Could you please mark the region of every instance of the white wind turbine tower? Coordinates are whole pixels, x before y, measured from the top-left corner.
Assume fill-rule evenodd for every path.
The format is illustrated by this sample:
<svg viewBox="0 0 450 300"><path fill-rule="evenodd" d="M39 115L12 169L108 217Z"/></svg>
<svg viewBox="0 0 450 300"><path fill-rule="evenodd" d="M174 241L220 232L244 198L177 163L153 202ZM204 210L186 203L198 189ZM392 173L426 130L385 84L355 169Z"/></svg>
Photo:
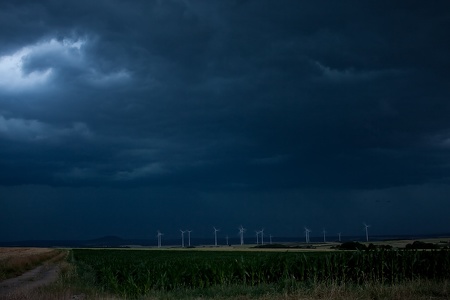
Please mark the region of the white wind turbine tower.
<svg viewBox="0 0 450 300"><path fill-rule="evenodd" d="M226 244L228 247L229 243L229 237L230 236L226 235Z"/></svg>
<svg viewBox="0 0 450 300"><path fill-rule="evenodd" d="M219 229L215 229L217 228L213 227L214 229L215 241L215 246L217 246L217 232L221 230Z"/></svg>
<svg viewBox="0 0 450 300"><path fill-rule="evenodd" d="M161 236L164 234L162 233L158 230L157 233L158 244L158 248L161 248Z"/></svg>
<svg viewBox="0 0 450 300"><path fill-rule="evenodd" d="M256 235L256 240L258 246L259 243L259 231L255 231Z"/></svg>
<svg viewBox="0 0 450 300"><path fill-rule="evenodd" d="M262 228L260 232L261 236L261 245L264 245L264 228Z"/></svg>
<svg viewBox="0 0 450 300"><path fill-rule="evenodd" d="M184 248L184 233L187 231L180 230L182 238L182 248Z"/></svg>
<svg viewBox="0 0 450 300"><path fill-rule="evenodd" d="M323 238L325 244L326 242L326 232L324 228L323 230Z"/></svg>
<svg viewBox="0 0 450 300"><path fill-rule="evenodd" d="M242 224L239 229L240 239L240 244L243 245L244 243L244 236L245 228L243 228Z"/></svg>
<svg viewBox="0 0 450 300"><path fill-rule="evenodd" d="M306 243L309 243L310 241L309 234L311 231L307 228L305 226L304 230L305 228L305 239Z"/></svg>
<svg viewBox="0 0 450 300"><path fill-rule="evenodd" d="M269 237L270 244L272 244L272 234L270 234Z"/></svg>
<svg viewBox="0 0 450 300"><path fill-rule="evenodd" d="M369 241L368 230L368 228L371 226L366 224L367 223L363 223L364 227L365 227L366 239L367 243Z"/></svg>
<svg viewBox="0 0 450 300"><path fill-rule="evenodd" d="M187 230L188 234L188 244L189 248L191 245L190 232L191 234L192 230Z"/></svg>

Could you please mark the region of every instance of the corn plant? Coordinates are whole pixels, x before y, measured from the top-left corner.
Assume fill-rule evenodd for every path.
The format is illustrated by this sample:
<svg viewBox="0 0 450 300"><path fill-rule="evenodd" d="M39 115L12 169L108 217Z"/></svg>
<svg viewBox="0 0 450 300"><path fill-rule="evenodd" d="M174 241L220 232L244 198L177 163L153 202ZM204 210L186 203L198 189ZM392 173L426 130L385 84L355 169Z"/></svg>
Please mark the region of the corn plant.
<svg viewBox="0 0 450 300"><path fill-rule="evenodd" d="M297 253L291 252L281 253L259 252L180 251L86 250L77 249L72 251L80 278L101 289L125 297L137 297L156 290L193 289L215 286L243 285L252 286L263 284L285 284L291 282L302 282L308 284L330 283L337 284L360 284L371 283L394 284L402 281L416 279L429 279L442 280L450 278L450 251L443 250L423 251L409 251L387 250L322 253Z"/></svg>

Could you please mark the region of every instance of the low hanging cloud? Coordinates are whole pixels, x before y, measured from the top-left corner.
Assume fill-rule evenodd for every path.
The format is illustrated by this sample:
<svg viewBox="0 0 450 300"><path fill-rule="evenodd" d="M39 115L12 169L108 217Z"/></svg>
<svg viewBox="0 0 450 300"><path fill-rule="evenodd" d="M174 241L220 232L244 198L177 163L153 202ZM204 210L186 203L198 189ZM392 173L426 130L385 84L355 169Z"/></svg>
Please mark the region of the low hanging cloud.
<svg viewBox="0 0 450 300"><path fill-rule="evenodd" d="M54 141L67 138L80 137L87 139L93 137L93 134L89 128L82 122L75 123L67 127L57 127L37 120L33 120L13 118L6 118L0 114L0 135L12 141L39 142Z"/></svg>
<svg viewBox="0 0 450 300"><path fill-rule="evenodd" d="M343 70L335 69L324 65L317 61L314 63L320 71L322 79L327 80L340 84L351 83L356 84L364 81L369 82L377 79L399 76L402 72L398 70L356 70L352 67Z"/></svg>
<svg viewBox="0 0 450 300"><path fill-rule="evenodd" d="M144 166L139 166L141 167L134 168L128 171L120 171L116 173L115 179L119 181L123 181L133 180L150 176L157 176L166 174L170 172L164 164L159 162L154 162L156 163L151 163Z"/></svg>

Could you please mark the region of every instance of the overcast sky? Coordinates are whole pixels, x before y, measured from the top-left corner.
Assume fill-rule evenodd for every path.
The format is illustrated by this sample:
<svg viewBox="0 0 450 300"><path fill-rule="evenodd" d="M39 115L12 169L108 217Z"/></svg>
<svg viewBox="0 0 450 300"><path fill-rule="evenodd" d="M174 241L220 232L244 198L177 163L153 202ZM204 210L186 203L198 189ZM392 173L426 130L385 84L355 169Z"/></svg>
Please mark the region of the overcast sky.
<svg viewBox="0 0 450 300"><path fill-rule="evenodd" d="M153 239L158 229L168 236L178 236L179 229L192 228L197 236L212 236L213 226L221 228L220 234L236 237L241 224L251 233L262 227L275 236L303 237L303 227L308 226L314 235L320 235L324 227L332 235L364 235L363 221L370 224L372 234L413 234L450 232L450 38L450 3L446 1L340 1L196 0L122 1L118 0L34 1L0 0L0 240L45 239L82 239L110 235Z"/></svg>

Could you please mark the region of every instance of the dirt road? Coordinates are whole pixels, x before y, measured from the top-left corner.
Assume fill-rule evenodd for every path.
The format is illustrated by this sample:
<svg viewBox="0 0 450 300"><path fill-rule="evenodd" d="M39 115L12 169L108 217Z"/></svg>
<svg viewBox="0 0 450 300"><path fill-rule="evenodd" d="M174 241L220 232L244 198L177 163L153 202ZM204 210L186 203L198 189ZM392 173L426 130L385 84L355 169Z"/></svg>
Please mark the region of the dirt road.
<svg viewBox="0 0 450 300"><path fill-rule="evenodd" d="M0 282L0 299L33 299L33 290L39 287L47 285L56 281L59 276L60 266L59 262L68 254L64 252L59 255L51 259L40 266L17 277L11 278Z"/></svg>

